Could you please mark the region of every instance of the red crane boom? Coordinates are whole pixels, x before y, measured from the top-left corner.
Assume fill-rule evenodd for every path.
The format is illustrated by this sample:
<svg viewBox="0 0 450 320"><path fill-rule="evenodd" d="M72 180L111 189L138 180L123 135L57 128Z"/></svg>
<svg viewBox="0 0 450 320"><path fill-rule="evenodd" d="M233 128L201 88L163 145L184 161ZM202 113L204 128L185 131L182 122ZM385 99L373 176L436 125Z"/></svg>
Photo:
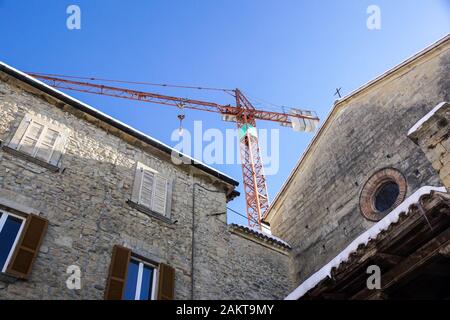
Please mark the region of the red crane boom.
<svg viewBox="0 0 450 320"><path fill-rule="evenodd" d="M28 73L33 77L37 78L49 85L56 88L114 97L177 107L218 113L236 122L240 136L240 149L242 166L244 190L246 202L248 223L250 227L261 229L261 222L264 215L269 206L269 201L265 176L256 133L256 120L263 120L277 122L285 126L292 126L291 118L305 119L313 121L319 120L316 116L296 113L276 112L256 109L239 89L231 90L236 101L236 106L224 105L206 101L185 98L140 91L88 82L66 79L61 76L57 76L39 73Z"/></svg>

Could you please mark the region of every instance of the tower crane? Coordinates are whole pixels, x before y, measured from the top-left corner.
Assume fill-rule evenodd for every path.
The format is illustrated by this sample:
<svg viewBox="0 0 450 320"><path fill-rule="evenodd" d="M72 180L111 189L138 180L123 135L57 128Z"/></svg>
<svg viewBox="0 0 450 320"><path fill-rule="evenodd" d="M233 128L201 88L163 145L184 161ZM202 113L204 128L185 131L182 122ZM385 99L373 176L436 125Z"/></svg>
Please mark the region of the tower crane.
<svg viewBox="0 0 450 320"><path fill-rule="evenodd" d="M236 122L239 135L240 152L242 167L243 181L248 223L249 227L261 230L261 222L269 206L269 202L266 179L259 147L256 129L256 120L263 120L276 122L283 126L291 127L296 131L313 131L320 119L310 111L305 111L297 109L292 109L288 112L277 112L255 108L239 89L230 90L220 89L233 95L235 99L235 105L225 105L212 102L134 90L128 88L118 87L85 81L85 80L96 81L105 79L75 77L29 72L28 74L55 88L108 96L182 108L198 110L217 113L222 115L222 120Z"/></svg>

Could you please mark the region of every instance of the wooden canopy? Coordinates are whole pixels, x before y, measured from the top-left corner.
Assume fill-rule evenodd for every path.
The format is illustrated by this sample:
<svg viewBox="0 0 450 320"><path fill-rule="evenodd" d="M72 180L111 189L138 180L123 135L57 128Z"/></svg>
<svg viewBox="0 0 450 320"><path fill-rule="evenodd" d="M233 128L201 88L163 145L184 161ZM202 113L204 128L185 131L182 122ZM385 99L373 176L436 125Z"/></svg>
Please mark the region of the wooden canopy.
<svg viewBox="0 0 450 320"><path fill-rule="evenodd" d="M359 300L374 299L450 299L450 194L433 191L431 194L421 197L419 202L411 206L408 212L401 215L397 223L393 224L366 245L359 246L357 250L351 254L348 260L331 271L332 278L325 278L299 299L355 299ZM381 289L368 290L367 279L372 275L366 271L370 265L379 266L381 271Z"/></svg>

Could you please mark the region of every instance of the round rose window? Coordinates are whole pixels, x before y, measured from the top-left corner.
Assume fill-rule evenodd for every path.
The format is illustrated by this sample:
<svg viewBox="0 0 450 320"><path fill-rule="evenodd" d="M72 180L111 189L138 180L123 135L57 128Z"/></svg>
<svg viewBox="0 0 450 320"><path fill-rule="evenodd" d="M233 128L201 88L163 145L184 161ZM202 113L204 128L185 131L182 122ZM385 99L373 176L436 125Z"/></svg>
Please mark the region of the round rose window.
<svg viewBox="0 0 450 320"><path fill-rule="evenodd" d="M368 179L361 192L360 199L360 208L363 216L372 221L378 221L384 217L388 213L400 204L404 200L406 193L406 180L400 172L394 169L388 168L379 171Z"/></svg>

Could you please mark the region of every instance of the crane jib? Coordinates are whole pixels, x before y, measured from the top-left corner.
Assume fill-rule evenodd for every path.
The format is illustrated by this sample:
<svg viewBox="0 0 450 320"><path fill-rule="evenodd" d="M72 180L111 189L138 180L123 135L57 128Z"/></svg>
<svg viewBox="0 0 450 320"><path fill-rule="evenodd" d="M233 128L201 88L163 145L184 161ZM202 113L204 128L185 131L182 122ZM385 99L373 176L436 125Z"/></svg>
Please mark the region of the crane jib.
<svg viewBox="0 0 450 320"><path fill-rule="evenodd" d="M126 99L190 109L219 113L224 121L237 123L240 146L244 188L247 211L248 223L250 227L262 230L262 221L269 206L269 201L263 163L259 149L257 132L255 119L276 122L283 126L290 127L295 131L312 132L318 127L319 118L312 112L299 109L291 108L289 112L278 112L256 109L245 95L238 89L233 90L210 88L212 90L220 90L232 94L236 100L236 105L224 105L213 102L166 95L129 89L82 81L75 81L74 79L95 81L101 79L66 76L58 76L35 73L28 73L32 76L41 80L51 86L57 88ZM104 81L140 84L146 83L120 81L116 80L105 80ZM200 89L200 87L184 86L170 86L176 87ZM201 88L206 90L209 88Z"/></svg>

